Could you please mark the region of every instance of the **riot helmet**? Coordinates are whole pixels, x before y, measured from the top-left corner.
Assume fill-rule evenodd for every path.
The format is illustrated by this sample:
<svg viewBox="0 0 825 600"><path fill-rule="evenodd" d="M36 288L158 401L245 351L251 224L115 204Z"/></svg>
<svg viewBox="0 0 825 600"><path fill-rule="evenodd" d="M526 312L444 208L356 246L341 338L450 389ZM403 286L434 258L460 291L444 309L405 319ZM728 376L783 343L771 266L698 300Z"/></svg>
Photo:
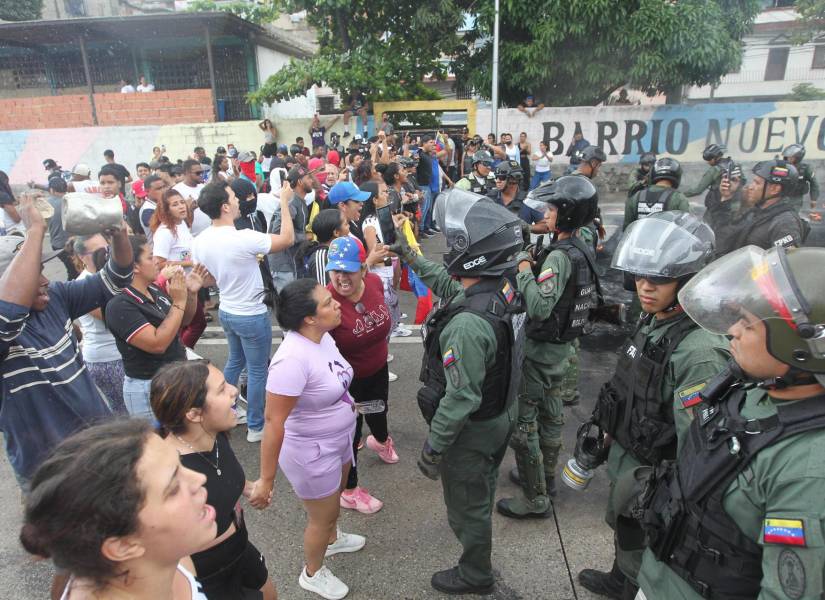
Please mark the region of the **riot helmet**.
<svg viewBox="0 0 825 600"><path fill-rule="evenodd" d="M708 161L720 158L724 155L725 149L725 145L711 144L704 149L702 156L703 160Z"/></svg>
<svg viewBox="0 0 825 600"><path fill-rule="evenodd" d="M649 166L653 165L656 162L657 158L655 154L651 152L646 152L641 155L639 162L640 165L644 165Z"/></svg>
<svg viewBox="0 0 825 600"><path fill-rule="evenodd" d="M665 211L652 214L629 225L617 247L612 260L612 268L635 275L676 280L682 280L695 274L711 261L714 254L715 237L711 228L695 217L683 211Z"/></svg>
<svg viewBox="0 0 825 600"><path fill-rule="evenodd" d="M812 373L820 383L825 383L825 284L825 278L818 276L825 257L825 249L813 247L787 249L780 246L765 250L754 246L746 246L719 259L700 272L678 294L684 309L697 324L712 332L724 334L745 315L763 321L766 328L767 350L771 356L791 367L791 372L782 378L787 383L792 382L801 372ZM764 385L779 385L778 381L768 382Z"/></svg>
<svg viewBox="0 0 825 600"><path fill-rule="evenodd" d="M476 151L472 156L472 165L474 166L479 163L482 163L488 166L488 167L492 165L493 161L493 157L488 151L484 150Z"/></svg>
<svg viewBox="0 0 825 600"><path fill-rule="evenodd" d="M500 179L507 178L508 180L513 179L519 181L523 178L523 171L519 162L513 161L504 161L498 165L495 170L495 175L496 179Z"/></svg>
<svg viewBox="0 0 825 600"><path fill-rule="evenodd" d="M764 182L761 199L756 202L758 206L771 198L766 196L767 192L767 186L770 184L777 184L781 185L781 195L784 196L791 194L796 188L799 178L798 170L794 166L782 159L772 159L774 160L761 161L756 164L753 169L754 174L763 178Z"/></svg>
<svg viewBox="0 0 825 600"><path fill-rule="evenodd" d="M595 218L598 204L598 193L595 186L588 178L572 175L567 175L533 189L525 200L525 204L543 215L548 205L553 205L557 210L556 228L561 231L572 231L589 223Z"/></svg>
<svg viewBox="0 0 825 600"><path fill-rule="evenodd" d="M656 160L651 170L651 181L654 183L661 180L667 180L671 182L674 188L678 188L682 177L682 169L678 160L668 157L664 157Z"/></svg>
<svg viewBox="0 0 825 600"><path fill-rule="evenodd" d="M602 163L607 162L607 155L599 146L589 145L579 152L579 156L582 162L590 163L593 159Z"/></svg>
<svg viewBox="0 0 825 600"><path fill-rule="evenodd" d="M782 152L782 156L786 161L790 161L791 158L796 158L796 164L801 163L805 156L806 151L804 146L800 144L791 144L786 147Z"/></svg>
<svg viewBox="0 0 825 600"><path fill-rule="evenodd" d="M448 272L453 276L478 277L483 276L492 277L499 276L515 268L516 264L515 258L523 245L521 220L508 210L487 197L454 187L449 192L440 194L435 204L435 218L446 238L448 252L444 254L444 264Z"/></svg>

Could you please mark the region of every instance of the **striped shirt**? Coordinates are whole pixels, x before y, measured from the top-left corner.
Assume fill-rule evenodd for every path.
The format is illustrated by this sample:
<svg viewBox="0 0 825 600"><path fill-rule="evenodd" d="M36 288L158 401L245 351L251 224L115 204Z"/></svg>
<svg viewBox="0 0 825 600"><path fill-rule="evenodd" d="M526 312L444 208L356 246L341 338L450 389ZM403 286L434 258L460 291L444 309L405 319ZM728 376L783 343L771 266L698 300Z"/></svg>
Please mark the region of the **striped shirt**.
<svg viewBox="0 0 825 600"><path fill-rule="evenodd" d="M48 287L50 300L44 311L33 311L21 305L0 301L0 356L2 360L2 387L0 391L0 429L4 434L8 457L19 478L25 480L30 478L39 464L61 440L95 421L112 415L105 400L94 384L84 364L77 340L73 334L72 321L103 305L131 280L132 268L121 269L111 260L99 273L81 280L65 282L51 282Z"/></svg>

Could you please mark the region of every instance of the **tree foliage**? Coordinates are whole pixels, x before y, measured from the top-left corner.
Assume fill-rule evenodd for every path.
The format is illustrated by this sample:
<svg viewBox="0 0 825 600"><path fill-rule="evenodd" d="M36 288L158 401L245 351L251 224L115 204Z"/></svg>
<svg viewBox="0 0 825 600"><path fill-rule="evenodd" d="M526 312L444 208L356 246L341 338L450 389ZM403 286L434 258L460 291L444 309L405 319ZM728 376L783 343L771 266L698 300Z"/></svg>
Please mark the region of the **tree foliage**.
<svg viewBox="0 0 825 600"><path fill-rule="evenodd" d="M240 0L234 2L217 4L214 0L195 0L189 4L187 10L190 12L213 11L219 11L228 12L253 23L260 24L269 22L273 20L277 17L279 12L277 7L272 0L268 0L264 2L257 1L251 2Z"/></svg>
<svg viewBox="0 0 825 600"><path fill-rule="evenodd" d="M795 5L795 10L799 13L803 27L794 37L794 41L801 44L809 41L817 35L825 31L825 0L796 0Z"/></svg>
<svg viewBox="0 0 825 600"><path fill-rule="evenodd" d="M806 101L821 100L825 99L825 91L817 87L810 83L800 83L793 86L791 94L785 99L791 101Z"/></svg>
<svg viewBox="0 0 825 600"><path fill-rule="evenodd" d="M0 20L13 21L39 20L42 16L43 0L0 0Z"/></svg>
<svg viewBox="0 0 825 600"><path fill-rule="evenodd" d="M703 85L717 82L725 74L735 69L741 61L741 38L748 30L761 5L759 0L564 0L501 0L499 88L501 101L513 106L531 92L548 105L587 105L600 103L619 87L627 85L651 94L676 91L683 85ZM491 73L493 2L476 3L478 14L477 25L466 40L481 46L474 52L470 43L457 59L456 72L481 94L489 96Z"/></svg>
<svg viewBox="0 0 825 600"><path fill-rule="evenodd" d="M301 96L314 84L326 84L345 96L354 91L363 91L370 100L427 99L437 98L438 94L422 85L423 77L445 78L449 64L441 59L456 54L462 43L458 30L463 18L458 1L451 0L285 0L284 9L290 11L306 10L309 23L318 31L319 54L307 59L295 59L266 81L249 99L254 102L271 102Z"/></svg>

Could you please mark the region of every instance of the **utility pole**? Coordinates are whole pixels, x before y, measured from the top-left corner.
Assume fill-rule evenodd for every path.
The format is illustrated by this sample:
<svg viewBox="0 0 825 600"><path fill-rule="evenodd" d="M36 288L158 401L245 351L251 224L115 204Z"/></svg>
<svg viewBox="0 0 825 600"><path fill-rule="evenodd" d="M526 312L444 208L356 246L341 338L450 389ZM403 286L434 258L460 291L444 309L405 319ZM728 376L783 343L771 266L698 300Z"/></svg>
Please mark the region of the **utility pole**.
<svg viewBox="0 0 825 600"><path fill-rule="evenodd" d="M499 25L500 5L499 0L494 0L494 13L495 11L493 38L493 53L492 76L492 89L491 130L498 139L498 79L499 55Z"/></svg>

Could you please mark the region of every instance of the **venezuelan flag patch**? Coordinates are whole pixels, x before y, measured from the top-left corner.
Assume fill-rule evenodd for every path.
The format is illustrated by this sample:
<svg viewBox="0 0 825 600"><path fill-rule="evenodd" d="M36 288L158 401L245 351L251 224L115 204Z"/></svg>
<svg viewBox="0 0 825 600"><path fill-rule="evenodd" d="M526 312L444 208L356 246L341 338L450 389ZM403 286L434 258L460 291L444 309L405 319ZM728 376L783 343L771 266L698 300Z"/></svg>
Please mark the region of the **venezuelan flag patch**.
<svg viewBox="0 0 825 600"><path fill-rule="evenodd" d="M505 282L505 283L502 289L502 294L507 302L508 303L512 303L515 293L512 287L509 282Z"/></svg>
<svg viewBox="0 0 825 600"><path fill-rule="evenodd" d="M450 347L443 355L443 367L447 368L451 366L457 362L458 358L454 350Z"/></svg>
<svg viewBox="0 0 825 600"><path fill-rule="evenodd" d="M685 389L679 392L679 398L683 408L689 408L698 404L702 401L701 392L706 386L706 383L701 383Z"/></svg>
<svg viewBox="0 0 825 600"><path fill-rule="evenodd" d="M781 545L806 546L806 541L803 522L798 519L773 519L769 518L764 520L763 531L763 539L765 544L777 544Z"/></svg>
<svg viewBox="0 0 825 600"><path fill-rule="evenodd" d="M548 268L541 272L538 277L537 280L538 283L542 283L550 278L554 277L555 273L553 272L552 268Z"/></svg>

